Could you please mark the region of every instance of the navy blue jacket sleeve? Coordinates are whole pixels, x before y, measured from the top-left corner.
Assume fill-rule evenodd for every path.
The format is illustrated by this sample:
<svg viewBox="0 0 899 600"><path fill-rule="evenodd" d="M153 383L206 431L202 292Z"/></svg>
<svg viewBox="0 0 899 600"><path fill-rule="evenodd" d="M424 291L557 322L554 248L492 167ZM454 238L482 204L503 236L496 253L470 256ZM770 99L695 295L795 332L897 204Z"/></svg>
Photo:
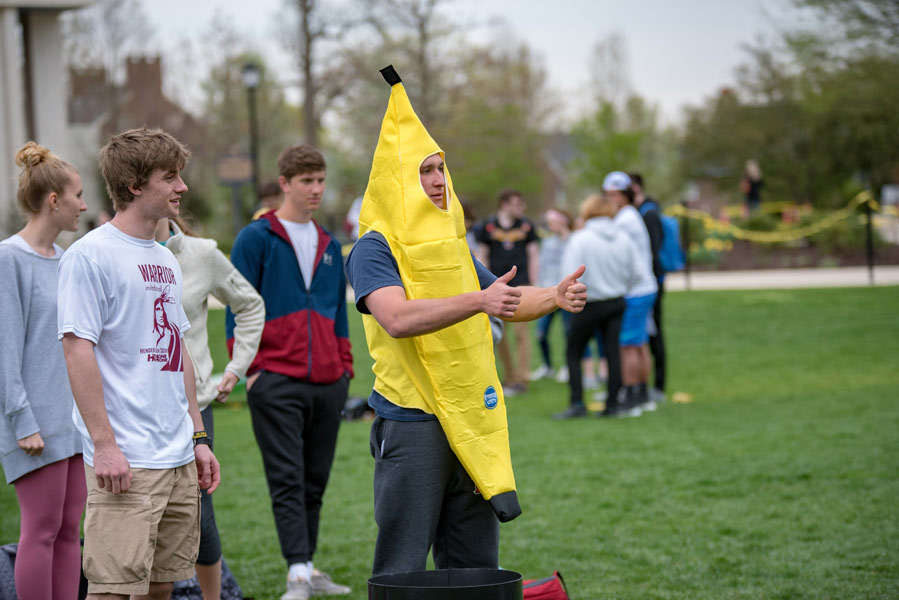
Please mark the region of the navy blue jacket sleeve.
<svg viewBox="0 0 899 600"><path fill-rule="evenodd" d="M258 291L260 290L264 250L264 241L252 223L239 232L231 252L231 261L244 278ZM233 314L229 306L226 310L226 340L233 340L233 332L235 323Z"/></svg>

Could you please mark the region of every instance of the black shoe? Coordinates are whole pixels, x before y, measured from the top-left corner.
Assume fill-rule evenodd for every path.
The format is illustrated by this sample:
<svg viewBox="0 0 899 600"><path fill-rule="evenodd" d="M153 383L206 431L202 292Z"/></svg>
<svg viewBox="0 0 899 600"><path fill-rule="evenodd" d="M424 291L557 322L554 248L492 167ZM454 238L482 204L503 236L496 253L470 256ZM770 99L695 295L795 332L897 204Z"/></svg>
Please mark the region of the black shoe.
<svg viewBox="0 0 899 600"><path fill-rule="evenodd" d="M576 418L582 418L587 416L587 410L583 404L572 404L563 412L554 414L552 418L556 420L562 420Z"/></svg>
<svg viewBox="0 0 899 600"><path fill-rule="evenodd" d="M630 407L617 402L615 403L608 403L603 411L598 414L598 417L603 418L615 418L640 416L643 413L639 407Z"/></svg>
<svg viewBox="0 0 899 600"><path fill-rule="evenodd" d="M635 388L631 386L621 388L618 395L617 402L608 402L606 409L601 416L612 417L639 417L643 412L640 406L638 395Z"/></svg>
<svg viewBox="0 0 899 600"><path fill-rule="evenodd" d="M646 386L643 384L637 388L635 396L635 402L642 412L651 412L656 410L657 406L650 396Z"/></svg>

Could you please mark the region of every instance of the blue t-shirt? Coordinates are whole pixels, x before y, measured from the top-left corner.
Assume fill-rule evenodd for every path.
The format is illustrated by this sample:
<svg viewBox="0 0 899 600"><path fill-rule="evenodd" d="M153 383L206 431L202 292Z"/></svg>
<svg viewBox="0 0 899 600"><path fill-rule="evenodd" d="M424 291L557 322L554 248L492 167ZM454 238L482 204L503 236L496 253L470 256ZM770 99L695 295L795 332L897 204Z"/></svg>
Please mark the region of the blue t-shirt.
<svg viewBox="0 0 899 600"><path fill-rule="evenodd" d="M365 303L365 298L374 291L384 287L395 286L404 287L399 272L397 263L383 235L377 232L368 232L356 242L346 261L346 277L354 290L357 310L363 314L371 314ZM417 409L407 409L394 404L373 389L368 402L377 415L386 419L404 421L416 421L435 420L436 416ZM489 287L498 278L472 256L481 289Z"/></svg>

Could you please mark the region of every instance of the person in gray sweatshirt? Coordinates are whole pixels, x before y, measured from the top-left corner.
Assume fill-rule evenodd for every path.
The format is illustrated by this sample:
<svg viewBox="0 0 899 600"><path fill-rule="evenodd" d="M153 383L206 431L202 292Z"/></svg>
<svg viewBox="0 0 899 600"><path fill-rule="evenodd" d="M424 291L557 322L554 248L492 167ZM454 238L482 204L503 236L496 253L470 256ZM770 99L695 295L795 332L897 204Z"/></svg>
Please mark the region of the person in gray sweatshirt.
<svg viewBox="0 0 899 600"><path fill-rule="evenodd" d="M54 242L61 231L77 231L80 213L87 209L83 200L81 179L74 168L44 147L29 141L15 156L20 167L17 200L28 221L21 231L0 243L0 354L4 358L0 363L0 458L7 483L15 486L21 517L15 572L16 593L19 599L77 598L80 574L79 526L86 496L81 439L72 420L73 402L62 348L56 336L57 306L57 269L63 250Z"/></svg>
<svg viewBox="0 0 899 600"><path fill-rule="evenodd" d="M581 358L586 347L597 328L601 333L608 363L608 398L601 416L607 417L640 415L640 408L618 402L618 392L621 387L621 370L619 341L622 319L626 305L624 298L639 280L639 255L633 243L626 234L614 225L612 218L616 211L611 201L605 197L593 194L581 203L580 216L586 222L583 228L571 234L562 258L562 272L574 265L586 265L586 270L580 281L587 286L587 302L583 311L572 315L566 354L569 372L570 404L567 410L553 416L557 419L584 417L587 413L583 400L581 373Z"/></svg>

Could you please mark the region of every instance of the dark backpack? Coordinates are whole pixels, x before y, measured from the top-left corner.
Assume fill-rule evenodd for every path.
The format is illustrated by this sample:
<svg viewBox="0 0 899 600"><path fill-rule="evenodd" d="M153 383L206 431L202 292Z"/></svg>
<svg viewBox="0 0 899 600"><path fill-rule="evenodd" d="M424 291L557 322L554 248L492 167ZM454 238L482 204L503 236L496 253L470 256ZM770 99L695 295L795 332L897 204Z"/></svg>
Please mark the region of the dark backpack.
<svg viewBox="0 0 899 600"><path fill-rule="evenodd" d="M651 210L656 210L659 214L663 232L663 237L659 252L659 264L666 273L681 270L685 267L685 254L681 242L679 224L677 219L661 212L658 205L653 201L646 201L638 208L642 216Z"/></svg>
<svg viewBox="0 0 899 600"><path fill-rule="evenodd" d="M14 568L14 564L17 548L17 544L13 543L5 546L0 547L0 600L16 600L17 598L15 587Z"/></svg>

